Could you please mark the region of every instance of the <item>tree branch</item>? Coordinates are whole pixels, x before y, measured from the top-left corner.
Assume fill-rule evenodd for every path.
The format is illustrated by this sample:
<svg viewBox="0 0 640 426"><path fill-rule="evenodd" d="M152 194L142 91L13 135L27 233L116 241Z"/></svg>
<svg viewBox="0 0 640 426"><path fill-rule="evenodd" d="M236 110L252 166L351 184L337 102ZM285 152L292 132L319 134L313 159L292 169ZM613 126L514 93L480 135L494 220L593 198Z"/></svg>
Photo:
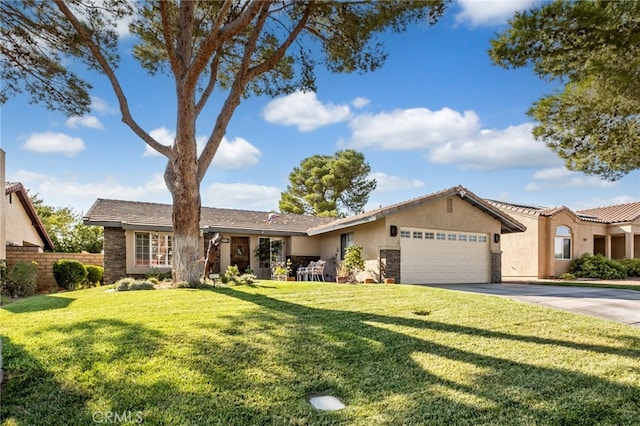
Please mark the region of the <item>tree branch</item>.
<svg viewBox="0 0 640 426"><path fill-rule="evenodd" d="M128 102L114 71L102 53L99 46L92 40L90 35L86 29L69 9L63 0L54 0L55 4L64 16L66 17L73 27L87 44L94 58L98 63L109 80L116 95L122 116L122 121L138 136L154 149L169 158L172 158L173 154L172 148L159 143L140 127L133 118L128 107Z"/></svg>
<svg viewBox="0 0 640 426"><path fill-rule="evenodd" d="M180 73L180 68L173 42L175 34L171 23L170 12L167 6L170 3L162 0L159 5L162 21L164 41L171 68L174 75L176 78Z"/></svg>

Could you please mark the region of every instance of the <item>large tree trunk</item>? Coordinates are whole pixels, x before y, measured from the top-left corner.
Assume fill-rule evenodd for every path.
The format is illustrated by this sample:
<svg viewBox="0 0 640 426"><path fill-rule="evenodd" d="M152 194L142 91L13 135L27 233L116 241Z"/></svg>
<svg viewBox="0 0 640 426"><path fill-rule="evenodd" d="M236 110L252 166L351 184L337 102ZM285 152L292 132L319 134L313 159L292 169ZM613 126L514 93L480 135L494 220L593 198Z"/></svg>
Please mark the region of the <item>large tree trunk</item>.
<svg viewBox="0 0 640 426"><path fill-rule="evenodd" d="M172 216L173 228L173 277L175 281L186 281L193 285L198 284L202 265L198 261L202 256L199 248L201 204L198 179L193 169L195 164L190 166L183 161L176 163L169 162L165 176L166 183L172 193L173 203L173 212Z"/></svg>

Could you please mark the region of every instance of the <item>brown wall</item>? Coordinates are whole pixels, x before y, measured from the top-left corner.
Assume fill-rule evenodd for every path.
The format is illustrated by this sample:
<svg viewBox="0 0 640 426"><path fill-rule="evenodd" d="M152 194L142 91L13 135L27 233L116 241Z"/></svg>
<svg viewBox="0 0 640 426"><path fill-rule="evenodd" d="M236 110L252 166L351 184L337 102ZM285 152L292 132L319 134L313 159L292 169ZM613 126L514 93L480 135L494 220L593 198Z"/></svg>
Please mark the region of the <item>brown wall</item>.
<svg viewBox="0 0 640 426"><path fill-rule="evenodd" d="M45 292L57 287L52 268L55 262L63 259L76 260L85 265L89 265L104 266L104 258L103 254L84 253L63 253L41 252L38 247L30 247L8 246L6 248L7 265L12 266L19 262L27 262L36 261L38 268L38 292Z"/></svg>

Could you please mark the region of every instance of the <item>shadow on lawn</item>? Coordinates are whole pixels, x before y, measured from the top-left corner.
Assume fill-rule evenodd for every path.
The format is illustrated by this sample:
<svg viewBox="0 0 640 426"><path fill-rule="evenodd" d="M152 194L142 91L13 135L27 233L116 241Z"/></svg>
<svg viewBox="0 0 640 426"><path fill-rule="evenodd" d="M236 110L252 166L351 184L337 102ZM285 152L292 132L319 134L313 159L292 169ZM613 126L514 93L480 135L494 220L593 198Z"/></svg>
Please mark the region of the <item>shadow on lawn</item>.
<svg viewBox="0 0 640 426"><path fill-rule="evenodd" d="M67 307L75 300L74 298L49 295L41 295L37 296L33 296L26 299L11 303L1 308L7 311L14 313L23 313L55 309L62 309Z"/></svg>
<svg viewBox="0 0 640 426"><path fill-rule="evenodd" d="M78 420L78 424L92 424L91 416L82 414L87 400L87 396L63 384L55 378L54 374L35 359L21 346L14 343L6 337L2 337L4 381L0 390L0 423L5 424L65 424L64 420L72 417Z"/></svg>
<svg viewBox="0 0 640 426"><path fill-rule="evenodd" d="M599 422L628 425L640 417L640 388L623 385L594 376L562 368L534 365L534 361L520 362L489 354L470 351L412 336L411 330L453 333L461 339L480 337L500 340L502 345L527 343L548 347L549 357L572 350L577 361L593 352L636 359L640 357L638 342L631 342L635 347L622 348L578 343L532 336L523 336L431 321L363 313L315 308L231 289L216 289L215 292L240 299L267 308L237 318L231 328L242 328L248 322L261 324L261 333L279 333L281 322L286 321L287 336L278 336L279 357L273 366L286 372L285 376L273 379L290 388L298 398L327 393L341 398L352 411L344 410L342 421L366 423L358 414L358 410L372 410L374 417L369 421L378 424L428 424L477 423L519 424L523 423L588 424ZM247 350L253 350L257 360L261 357L260 349L247 342ZM637 374L637 365L628 368L630 374ZM389 328L399 326L408 332L398 332ZM287 412L284 405L273 410ZM459 368L451 375L447 368ZM462 371L464 377L455 377Z"/></svg>

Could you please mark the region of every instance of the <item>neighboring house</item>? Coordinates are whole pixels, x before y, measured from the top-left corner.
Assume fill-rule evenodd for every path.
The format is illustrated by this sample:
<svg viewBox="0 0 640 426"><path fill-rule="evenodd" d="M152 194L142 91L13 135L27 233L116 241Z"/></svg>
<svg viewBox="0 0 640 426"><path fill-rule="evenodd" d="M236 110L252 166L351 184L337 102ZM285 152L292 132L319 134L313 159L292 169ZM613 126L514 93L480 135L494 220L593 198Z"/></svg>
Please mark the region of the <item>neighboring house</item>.
<svg viewBox="0 0 640 426"><path fill-rule="evenodd" d="M27 191L21 183L17 182L4 182L5 194L2 206L2 213L0 217L3 223L4 229L4 233L2 245L5 250L4 254L6 257L6 246L33 247L37 247L42 250L52 251L54 248L53 244L38 215L30 199Z"/></svg>
<svg viewBox="0 0 640 426"><path fill-rule="evenodd" d="M640 258L640 202L636 202L577 211L575 212L566 207L548 208L513 204L488 200L493 205L525 225L527 229L525 233L514 236L508 235L503 239L502 278L543 278L558 277L568 271L572 260L585 253L600 254L612 259L633 258Z"/></svg>
<svg viewBox="0 0 640 426"><path fill-rule="evenodd" d="M268 222L269 212L223 209L203 207L200 222L201 234L200 255L204 255L206 245L216 231L223 235L217 270L224 271L230 265L237 265L241 271L250 267L261 279L269 276L270 260L259 259L256 254L260 246L283 247L272 259L277 260L292 259L293 268L319 258L328 261L324 273L327 280L335 277L335 262L343 258L347 246L354 243L362 246L367 269L359 278L371 277L377 280L392 278L401 283L476 283L501 281L501 235L526 231L524 225L460 185L426 196L341 219L288 214L281 214ZM170 271L172 259L172 206L160 204L98 199L84 217L85 225L104 226L105 282L112 282L122 277L146 274L155 270Z"/></svg>

